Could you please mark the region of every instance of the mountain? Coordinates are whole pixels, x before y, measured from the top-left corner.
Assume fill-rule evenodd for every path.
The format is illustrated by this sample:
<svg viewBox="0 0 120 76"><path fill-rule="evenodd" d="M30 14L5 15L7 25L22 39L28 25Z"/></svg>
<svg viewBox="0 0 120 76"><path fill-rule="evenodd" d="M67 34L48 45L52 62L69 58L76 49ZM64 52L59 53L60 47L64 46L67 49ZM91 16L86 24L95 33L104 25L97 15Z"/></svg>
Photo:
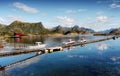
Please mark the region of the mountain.
<svg viewBox="0 0 120 76"><path fill-rule="evenodd" d="M70 29L75 30L80 30L79 26L77 25L74 26Z"/></svg>
<svg viewBox="0 0 120 76"><path fill-rule="evenodd" d="M81 27L80 27L77 25L76 25L72 27L72 30L81 30L91 32L91 33L95 31L89 28Z"/></svg>
<svg viewBox="0 0 120 76"><path fill-rule="evenodd" d="M82 30L87 31L92 33L95 32L95 31L89 28L81 27L80 26L80 30Z"/></svg>
<svg viewBox="0 0 120 76"><path fill-rule="evenodd" d="M0 29L5 27L8 26L4 24L0 24Z"/></svg>
<svg viewBox="0 0 120 76"><path fill-rule="evenodd" d="M109 33L109 34L116 35L120 35L120 29L115 29L110 32Z"/></svg>
<svg viewBox="0 0 120 76"><path fill-rule="evenodd" d="M15 31L17 33L32 34L46 34L57 33L64 34L75 33L82 34L86 34L94 32L94 30L88 28L80 27L77 25L76 25L72 27L63 27L60 25L57 26L51 29L51 30L44 27L42 23L42 22L35 23L23 22L19 21L16 21L12 22L10 25L6 26L2 26L4 25L0 24L0 32L5 33L3 34L13 35Z"/></svg>
<svg viewBox="0 0 120 76"><path fill-rule="evenodd" d="M103 31L98 31L100 32L96 35L100 35L98 34L102 35L100 34L107 35L120 35L120 27L118 28L113 28Z"/></svg>
<svg viewBox="0 0 120 76"><path fill-rule="evenodd" d="M45 28L41 22L36 23L32 23L17 21L12 22L9 26L6 27L6 33L7 31L10 35L11 34L15 32L19 32L27 34L31 33L32 34L46 34L48 30L48 29Z"/></svg>
<svg viewBox="0 0 120 76"><path fill-rule="evenodd" d="M0 24L0 26L6 26L8 25L2 24Z"/></svg>
<svg viewBox="0 0 120 76"><path fill-rule="evenodd" d="M7 25L1 24L0 25L0 33L2 33Z"/></svg>
<svg viewBox="0 0 120 76"><path fill-rule="evenodd" d="M88 28L80 27L77 25L76 25L72 27L63 27L59 25L55 27L52 29L52 32L61 33L65 34L74 33L84 34L93 33L95 31L93 30Z"/></svg>
<svg viewBox="0 0 120 76"><path fill-rule="evenodd" d="M52 29L53 34L54 33L63 33L64 31L62 26L60 25L57 26Z"/></svg>
<svg viewBox="0 0 120 76"><path fill-rule="evenodd" d="M118 30L116 29L120 30L120 26L119 28L111 28L100 32L105 33L109 33L113 30Z"/></svg>

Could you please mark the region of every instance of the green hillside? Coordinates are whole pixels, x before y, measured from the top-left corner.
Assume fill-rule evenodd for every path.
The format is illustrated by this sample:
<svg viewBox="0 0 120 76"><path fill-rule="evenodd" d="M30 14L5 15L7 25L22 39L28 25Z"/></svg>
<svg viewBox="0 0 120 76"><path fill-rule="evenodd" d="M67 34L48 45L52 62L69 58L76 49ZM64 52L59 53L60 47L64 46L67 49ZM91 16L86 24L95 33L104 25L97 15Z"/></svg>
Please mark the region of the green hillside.
<svg viewBox="0 0 120 76"><path fill-rule="evenodd" d="M13 34L13 32L20 32L26 34L46 34L50 31L49 30L45 28L41 22L35 23L22 22L18 21L13 21L15 22L12 22L9 26L5 27L4 32L5 32L9 34Z"/></svg>

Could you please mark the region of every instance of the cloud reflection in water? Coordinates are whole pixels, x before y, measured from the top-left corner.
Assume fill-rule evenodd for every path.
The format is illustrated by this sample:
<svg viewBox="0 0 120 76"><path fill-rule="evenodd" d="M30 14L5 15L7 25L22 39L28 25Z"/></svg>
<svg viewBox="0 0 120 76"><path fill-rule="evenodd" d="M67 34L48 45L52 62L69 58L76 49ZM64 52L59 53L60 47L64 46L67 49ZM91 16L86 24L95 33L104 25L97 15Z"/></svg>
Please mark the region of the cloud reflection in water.
<svg viewBox="0 0 120 76"><path fill-rule="evenodd" d="M108 44L104 44L106 43L102 44L99 44L96 46L98 50L102 50L101 51L109 49L108 48Z"/></svg>

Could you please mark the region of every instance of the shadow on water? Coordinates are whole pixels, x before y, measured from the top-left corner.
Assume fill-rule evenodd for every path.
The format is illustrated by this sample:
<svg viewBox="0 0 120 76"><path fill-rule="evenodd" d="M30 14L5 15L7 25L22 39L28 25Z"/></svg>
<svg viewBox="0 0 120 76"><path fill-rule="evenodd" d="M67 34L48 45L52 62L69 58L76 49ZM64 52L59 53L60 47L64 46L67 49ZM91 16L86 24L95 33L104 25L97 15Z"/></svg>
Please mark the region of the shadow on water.
<svg viewBox="0 0 120 76"><path fill-rule="evenodd" d="M11 71L9 70L17 68L22 68L30 65L34 63L37 63L38 62L40 58L40 54L36 54L34 55L29 57L18 61L14 62L13 63L2 66L0 64L0 76L8 76L8 74L9 72L7 71ZM38 58L38 56L39 56L39 57ZM19 66L18 67L18 65L19 65Z"/></svg>

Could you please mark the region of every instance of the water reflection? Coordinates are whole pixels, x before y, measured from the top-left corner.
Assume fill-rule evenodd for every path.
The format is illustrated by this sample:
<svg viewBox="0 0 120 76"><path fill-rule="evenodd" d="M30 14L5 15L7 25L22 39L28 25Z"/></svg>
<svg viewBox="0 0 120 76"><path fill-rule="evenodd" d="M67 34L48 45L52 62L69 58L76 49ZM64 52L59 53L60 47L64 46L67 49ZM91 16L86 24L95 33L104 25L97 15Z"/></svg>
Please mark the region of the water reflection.
<svg viewBox="0 0 120 76"><path fill-rule="evenodd" d="M111 57L110 59L113 61L115 61L120 60L120 57Z"/></svg>
<svg viewBox="0 0 120 76"><path fill-rule="evenodd" d="M0 76L7 76L8 72L12 71L13 69L19 69L19 68L23 68L35 63L37 63L38 61L40 61L40 58L42 58L42 56L37 55L37 54L33 55L33 56L28 57L28 58L26 57L26 59L23 59L23 60L20 59L20 60L18 59L18 61L17 60L14 62L12 61L13 63L11 63L9 62L9 64L8 63L6 65L4 64L4 66L0 65ZM18 57L18 56L15 56ZM19 57L21 57L19 56ZM39 56L39 57L38 56ZM3 62L4 63L4 62Z"/></svg>
<svg viewBox="0 0 120 76"><path fill-rule="evenodd" d="M103 51L108 49L108 44L104 44L106 43L102 44L98 44L97 46L97 49Z"/></svg>
<svg viewBox="0 0 120 76"><path fill-rule="evenodd" d="M8 76L119 76L120 74L120 52L118 44L118 42L120 42L119 38L118 40L111 40L97 43L87 44L83 47L79 46L74 47L70 47L68 51L68 49L64 49L64 51L60 52L55 52L46 54L45 53L43 57L39 56L35 57L35 60L34 58L29 60L27 60L21 64L16 65L16 69L15 67L9 71L8 72ZM56 46L61 45L61 44L63 41L67 41L69 38L69 37L65 37L61 38L54 38L48 37L50 38L44 38L44 43L46 43L48 47L52 46ZM76 37L70 37L70 38L74 40L76 41L81 38L83 37L85 38L88 40L92 40L97 39L97 37L89 36L86 37L82 36L82 37L78 36ZM26 41L24 40L22 41L26 43L30 41L30 45L31 44L36 41L39 41L39 38L38 40L26 39ZM106 37L100 37L101 39ZM18 65L20 65L21 68L20 69ZM10 60L12 61L12 57ZM18 59L16 58L15 58L16 60ZM103 54L100 54L101 53Z"/></svg>
<svg viewBox="0 0 120 76"><path fill-rule="evenodd" d="M14 69L18 68L16 69L20 68L23 68L29 66L29 65L37 63L39 61L41 61L39 60L43 57L42 56L36 55L34 56L33 56L29 58L27 58L23 60L21 60L17 63L13 64L10 66L8 66L6 70ZM18 67L18 65L19 65L19 66ZM10 67L10 68L9 69L9 67Z"/></svg>
<svg viewBox="0 0 120 76"><path fill-rule="evenodd" d="M37 36L33 37L25 36L26 37L14 38L9 38L8 41L10 43L20 43L33 44L36 42L40 41L40 42L44 43L45 39L45 37Z"/></svg>

